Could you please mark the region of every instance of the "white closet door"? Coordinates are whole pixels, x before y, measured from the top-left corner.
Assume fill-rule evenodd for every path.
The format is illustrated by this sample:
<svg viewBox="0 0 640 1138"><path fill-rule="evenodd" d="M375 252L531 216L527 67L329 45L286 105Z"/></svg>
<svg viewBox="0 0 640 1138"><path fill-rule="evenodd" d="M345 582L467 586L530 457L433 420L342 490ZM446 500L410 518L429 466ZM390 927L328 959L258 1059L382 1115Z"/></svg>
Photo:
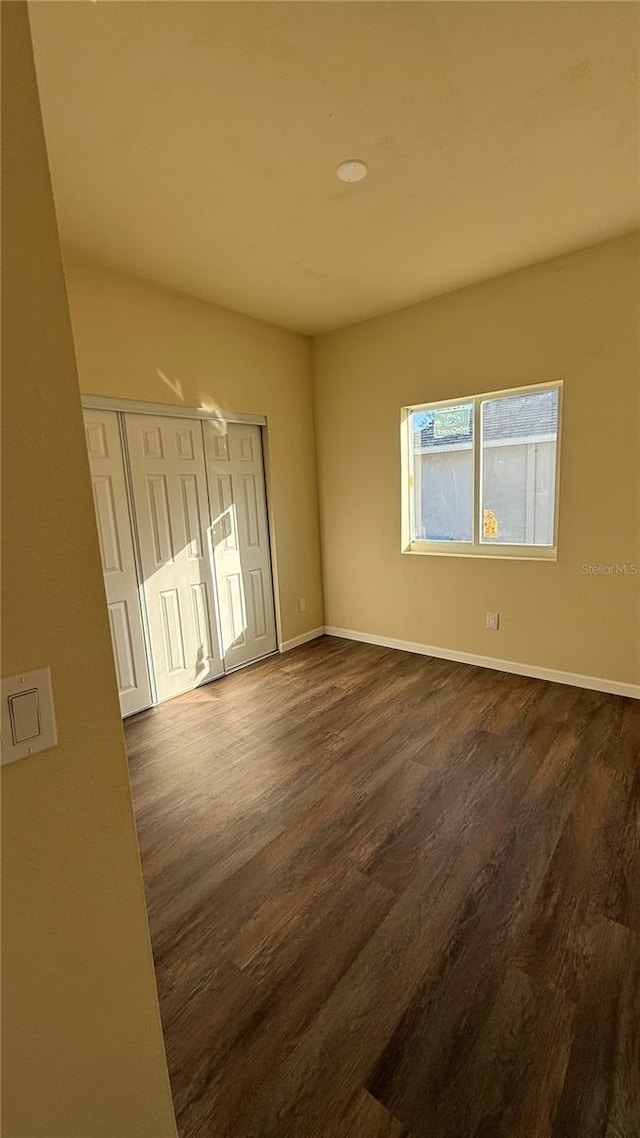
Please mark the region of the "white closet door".
<svg viewBox="0 0 640 1138"><path fill-rule="evenodd" d="M208 501L201 424L195 420L133 414L125 414L125 422L148 616L153 664L158 699L162 700L186 691L221 674L224 670L217 631L213 574L210 546Z"/></svg>
<svg viewBox="0 0 640 1138"><path fill-rule="evenodd" d="M121 709L123 717L150 706L152 699L145 647L131 523L128 504L122 447L117 414L113 411L84 411L86 438L91 472L94 501L107 600Z"/></svg>
<svg viewBox="0 0 640 1138"><path fill-rule="evenodd" d="M275 650L276 642L272 578L260 427L251 425L214 423L206 420L204 430L212 521L212 532L224 659L226 669L246 663Z"/></svg>

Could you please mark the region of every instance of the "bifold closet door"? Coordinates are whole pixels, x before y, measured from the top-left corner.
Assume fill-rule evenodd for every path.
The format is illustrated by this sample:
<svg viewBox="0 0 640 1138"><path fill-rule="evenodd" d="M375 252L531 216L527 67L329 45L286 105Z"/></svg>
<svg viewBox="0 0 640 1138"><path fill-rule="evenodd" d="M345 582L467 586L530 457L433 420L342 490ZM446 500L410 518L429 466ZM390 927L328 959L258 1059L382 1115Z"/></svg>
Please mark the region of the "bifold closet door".
<svg viewBox="0 0 640 1138"><path fill-rule="evenodd" d="M259 426L205 421L203 425L212 523L212 538L218 594L222 642L226 669L233 668L276 650L276 634L261 434Z"/></svg>
<svg viewBox="0 0 640 1138"><path fill-rule="evenodd" d="M156 688L159 701L181 693L221 674L224 670L217 629L209 529L210 521L201 422L196 420L126 413L124 417L128 449Z"/></svg>
<svg viewBox="0 0 640 1138"><path fill-rule="evenodd" d="M86 439L91 473L94 502L122 716L126 716L149 706L152 699L142 621L130 514L129 509L120 429L116 412L84 410Z"/></svg>

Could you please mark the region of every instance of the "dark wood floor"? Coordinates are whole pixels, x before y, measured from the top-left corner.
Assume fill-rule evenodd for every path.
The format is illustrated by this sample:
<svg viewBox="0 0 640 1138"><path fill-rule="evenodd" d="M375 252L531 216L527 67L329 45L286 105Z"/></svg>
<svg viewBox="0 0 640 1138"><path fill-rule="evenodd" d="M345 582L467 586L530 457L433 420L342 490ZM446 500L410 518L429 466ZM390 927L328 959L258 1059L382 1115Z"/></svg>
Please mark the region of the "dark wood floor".
<svg viewBox="0 0 640 1138"><path fill-rule="evenodd" d="M306 647L247 669L127 722L127 740L169 1068L181 1138L498 1138L639 1138L640 1123L640 705L631 700L324 637Z"/></svg>

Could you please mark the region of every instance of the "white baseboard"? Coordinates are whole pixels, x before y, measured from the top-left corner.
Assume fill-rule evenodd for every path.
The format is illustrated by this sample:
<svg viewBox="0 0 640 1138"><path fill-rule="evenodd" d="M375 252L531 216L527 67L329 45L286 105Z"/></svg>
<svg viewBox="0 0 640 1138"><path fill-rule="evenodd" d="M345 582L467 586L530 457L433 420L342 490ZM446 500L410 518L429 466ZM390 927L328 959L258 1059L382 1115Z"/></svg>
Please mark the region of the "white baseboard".
<svg viewBox="0 0 640 1138"><path fill-rule="evenodd" d="M319 627L289 640L279 643L279 649L281 653L288 651L306 643L325 634L325 627Z"/></svg>
<svg viewBox="0 0 640 1138"><path fill-rule="evenodd" d="M579 674L468 653L356 631L326 626L324 632L328 635L414 653L531 677L602 692L640 699L640 685ZM292 646L299 641L287 642ZM310 635L320 635L318 631Z"/></svg>

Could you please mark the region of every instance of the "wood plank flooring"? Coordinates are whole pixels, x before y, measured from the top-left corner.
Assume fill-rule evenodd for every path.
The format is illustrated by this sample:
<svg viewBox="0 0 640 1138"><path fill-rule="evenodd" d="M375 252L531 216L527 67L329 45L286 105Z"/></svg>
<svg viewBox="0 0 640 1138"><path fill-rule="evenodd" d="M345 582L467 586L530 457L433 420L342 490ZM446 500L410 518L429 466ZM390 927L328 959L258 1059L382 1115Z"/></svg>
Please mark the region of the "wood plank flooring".
<svg viewBox="0 0 640 1138"><path fill-rule="evenodd" d="M126 735L167 1055L180 1138L640 1138L640 704L632 700L324 637L305 647L263 662L127 721Z"/></svg>

